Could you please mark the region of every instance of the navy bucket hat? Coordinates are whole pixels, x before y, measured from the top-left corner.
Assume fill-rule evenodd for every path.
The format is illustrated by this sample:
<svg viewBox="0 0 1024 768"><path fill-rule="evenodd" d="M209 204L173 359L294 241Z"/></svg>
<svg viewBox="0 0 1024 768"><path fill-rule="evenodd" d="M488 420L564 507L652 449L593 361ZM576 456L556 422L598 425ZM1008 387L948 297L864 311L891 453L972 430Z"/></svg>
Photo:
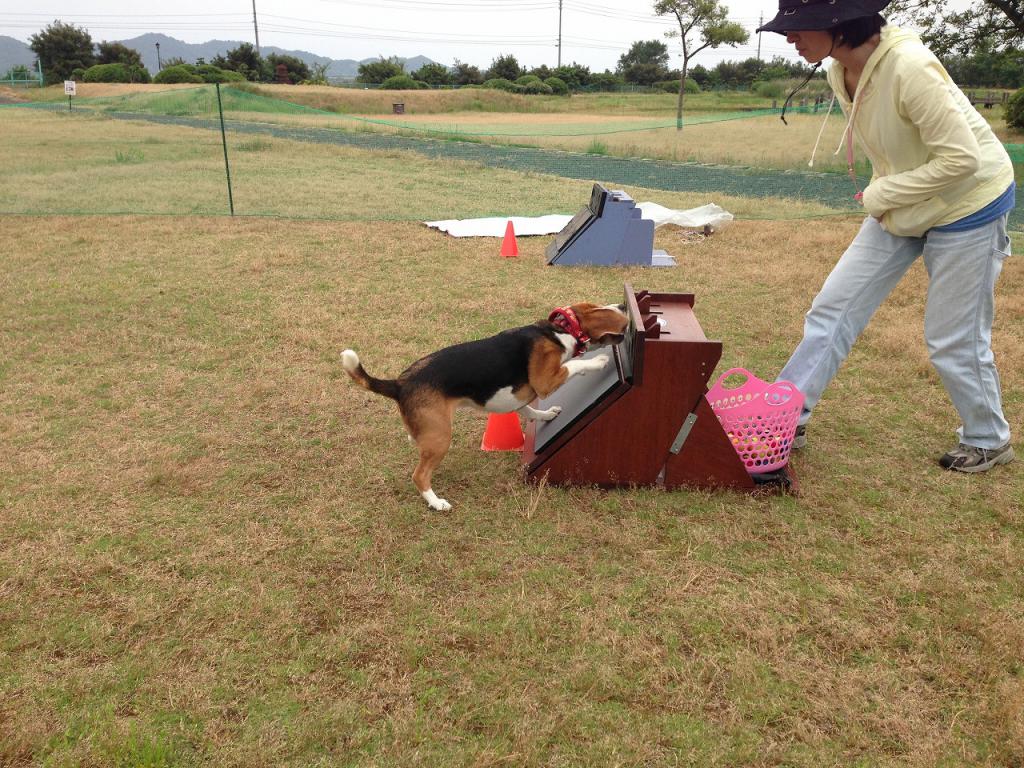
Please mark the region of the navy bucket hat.
<svg viewBox="0 0 1024 768"><path fill-rule="evenodd" d="M858 18L874 16L887 6L891 0L780 0L778 13L772 20L757 29L756 32L767 31L783 34L793 31L817 31L830 29L838 25Z"/></svg>

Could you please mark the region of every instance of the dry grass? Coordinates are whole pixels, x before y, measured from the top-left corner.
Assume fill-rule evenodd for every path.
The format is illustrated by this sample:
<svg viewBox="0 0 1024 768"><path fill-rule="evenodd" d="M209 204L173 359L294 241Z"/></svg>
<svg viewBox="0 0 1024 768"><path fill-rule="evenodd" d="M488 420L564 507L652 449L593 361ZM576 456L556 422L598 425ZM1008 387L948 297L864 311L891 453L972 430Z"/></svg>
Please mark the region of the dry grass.
<svg viewBox="0 0 1024 768"><path fill-rule="evenodd" d="M501 259L494 239L455 240L416 223L434 217L574 211L588 195L589 183L426 160L416 155L231 137L239 210L360 218L356 221L285 221L241 217L0 217L0 609L0 765L164 766L361 765L1019 766L1024 763L1024 496L1020 462L978 478L944 475L933 459L950 445L956 418L928 362L921 337L925 275L916 267L884 305L818 408L809 449L793 459L804 490L798 498L525 485L515 455L480 453L481 417L459 414L454 448L435 478L437 490L457 505L447 516L429 512L408 481L414 458L392 404L352 386L338 366L337 350L351 345L377 375L393 375L428 350L533 320L567 300L616 300L624 280L650 290L695 291L700 323L726 346L720 369L739 364L771 377L799 338L803 311L857 225L844 217L794 222L741 221L703 241L663 227L656 241L681 264L672 270L556 268L543 265L548 238L520 238L520 258ZM22 152L0 159L0 210L224 210L219 140L205 131L22 111L0 111L0 128ZM1024 417L1024 266L1011 257L1000 280L994 341L1010 423ZM797 216L825 212L820 206L721 197L715 201L741 216ZM708 202L707 197L629 189L634 197L681 208Z"/></svg>
<svg viewBox="0 0 1024 768"><path fill-rule="evenodd" d="M465 162L431 160L413 152L367 152L346 147L235 134L228 138L235 208L237 213L339 219L420 221L495 215L534 215L557 212L574 213L588 200L587 183L554 176L503 171ZM0 211L27 213L228 213L228 200L220 135L214 131L114 120L92 115L18 110L0 111L0 129L21 151L0 156L0 175L9 182L0 187ZM637 201L652 199L668 207L687 208L714 201L738 216L788 218L831 213L824 204L775 198L751 199L719 194L677 193L630 188Z"/></svg>
<svg viewBox="0 0 1024 768"><path fill-rule="evenodd" d="M414 223L304 222L229 219L4 217L0 315L0 765L367 765L1015 766L1024 762L1024 520L1020 461L984 477L950 477L932 464L951 441L956 418L928 367L920 336L924 274L915 268L884 306L818 409L810 449L793 459L805 492L800 498L523 486L516 455L480 453L481 417L459 415L455 445L435 481L457 507L448 515L429 513L408 482L413 458L392 405L351 385L339 368L336 351L352 345L377 375L393 374L427 350L535 319L565 300L618 298L623 281L654 290L693 291L706 333L725 342L723 366L741 364L771 376L799 337L802 313L857 223L741 222L700 243L660 229L657 243L681 263L675 270L556 268L543 266L547 238L520 238L520 258L500 259L496 240L454 240ZM995 343L1011 423L1024 418L1024 267L1010 258L1000 285ZM388 158L364 157L368 172Z"/></svg>
<svg viewBox="0 0 1024 768"><path fill-rule="evenodd" d="M518 142L544 148L583 152L589 151L596 139L604 146L604 153L610 155L770 168L807 170L812 148L822 124L823 116L797 114L787 118L789 124L784 126L776 115L684 125L682 132L673 126L640 130L653 122L649 116L616 116L611 123L608 115L532 115L528 122L515 115L477 115L461 113L425 116L406 120L382 115L375 118L395 124L407 124L419 128L482 135L494 143ZM826 124L815 160L814 170L846 170L845 154L833 154L842 137L843 121L834 116ZM672 118L662 118L659 122L662 127Z"/></svg>
<svg viewBox="0 0 1024 768"><path fill-rule="evenodd" d="M421 135L435 132L488 141L575 151L593 151L599 141L601 154L805 171L823 119L821 115L792 113L787 127L775 115L734 119L746 111L770 107L772 100L741 92L704 93L688 96L686 118L692 122L680 132L674 128L676 104L673 94L576 94L571 97L529 97L488 89L471 89L428 91L380 91L320 86L246 85L247 91L319 110L311 113L231 112L229 118L246 121L356 131ZM837 116L827 122L815 163L816 170L845 172L845 157L833 152L840 143L844 120ZM173 88L194 89L196 85L166 86L115 84L81 84L79 96L84 107L90 99L156 93ZM1024 134L1007 127L1000 108L981 111L1004 143L1024 143ZM44 98L55 99L63 95L54 88L43 89ZM402 101L407 114L393 115L392 103ZM870 168L860 159L859 171L870 174Z"/></svg>

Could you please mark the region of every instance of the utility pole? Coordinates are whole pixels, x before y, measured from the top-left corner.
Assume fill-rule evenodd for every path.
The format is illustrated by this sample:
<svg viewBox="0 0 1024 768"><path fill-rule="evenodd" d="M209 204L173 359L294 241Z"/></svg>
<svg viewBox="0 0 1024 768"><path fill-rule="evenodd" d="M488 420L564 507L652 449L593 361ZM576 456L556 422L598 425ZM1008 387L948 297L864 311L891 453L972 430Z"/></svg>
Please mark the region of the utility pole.
<svg viewBox="0 0 1024 768"><path fill-rule="evenodd" d="M761 59L761 32L762 31L758 31L757 59L759 62ZM763 11L760 15L760 18L758 28L760 30L760 28L763 24Z"/></svg>
<svg viewBox="0 0 1024 768"><path fill-rule="evenodd" d="M256 0L253 0L253 18L255 37L255 41L256 51L259 56L260 54L260 46L258 33L258 29L256 7Z"/></svg>
<svg viewBox="0 0 1024 768"><path fill-rule="evenodd" d="M162 62L160 52L160 43L156 41L155 45L158 59L158 72L162 70Z"/></svg>
<svg viewBox="0 0 1024 768"><path fill-rule="evenodd" d="M558 46L557 67L560 68L562 63L562 20L563 0L559 0L559 14L558 37Z"/></svg>

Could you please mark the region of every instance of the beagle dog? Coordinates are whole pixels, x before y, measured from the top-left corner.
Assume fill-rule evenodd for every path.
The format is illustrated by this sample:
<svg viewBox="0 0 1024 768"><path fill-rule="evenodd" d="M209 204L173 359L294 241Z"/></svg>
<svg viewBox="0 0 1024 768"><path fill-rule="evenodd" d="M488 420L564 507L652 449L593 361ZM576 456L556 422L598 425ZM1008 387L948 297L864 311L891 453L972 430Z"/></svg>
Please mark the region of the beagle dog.
<svg viewBox="0 0 1024 768"><path fill-rule="evenodd" d="M449 450L455 409L464 405L492 413L520 412L528 419L549 421L557 417L562 408L555 406L540 412L529 405L534 399L548 397L572 376L603 369L611 360L605 353L586 360L574 360L589 349L621 343L629 322L624 305L601 306L587 302L555 309L546 320L504 331L491 337L443 348L413 363L395 379L377 379L366 372L354 350L346 349L341 354L342 367L355 382L366 389L396 401L407 431L419 450L419 462L412 476L415 485L431 509L448 512L452 506L432 491L432 474Z"/></svg>

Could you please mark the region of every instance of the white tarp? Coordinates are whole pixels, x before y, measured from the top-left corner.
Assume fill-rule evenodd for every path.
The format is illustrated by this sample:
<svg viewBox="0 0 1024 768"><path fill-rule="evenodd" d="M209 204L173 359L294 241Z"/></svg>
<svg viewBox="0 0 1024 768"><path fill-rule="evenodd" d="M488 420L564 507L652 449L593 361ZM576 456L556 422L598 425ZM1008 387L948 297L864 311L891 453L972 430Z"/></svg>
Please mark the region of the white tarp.
<svg viewBox="0 0 1024 768"><path fill-rule="evenodd" d="M438 229L454 237L504 237L508 221L512 221L516 236L544 235L557 233L573 218L568 215L551 214L537 217L495 217L461 220L452 220L425 222L427 226ZM688 228L701 228L708 224L715 229L720 229L735 217L716 204L709 204L689 210L673 210L652 202L642 202L637 204L642 213L642 218L654 221L656 227L669 223Z"/></svg>
<svg viewBox="0 0 1024 768"><path fill-rule="evenodd" d="M481 218L464 220L452 220L425 222L428 227L436 228L454 237L504 237L508 221L512 221L515 236L544 235L559 232L572 217L568 215L551 214L537 217L522 217L518 216Z"/></svg>

